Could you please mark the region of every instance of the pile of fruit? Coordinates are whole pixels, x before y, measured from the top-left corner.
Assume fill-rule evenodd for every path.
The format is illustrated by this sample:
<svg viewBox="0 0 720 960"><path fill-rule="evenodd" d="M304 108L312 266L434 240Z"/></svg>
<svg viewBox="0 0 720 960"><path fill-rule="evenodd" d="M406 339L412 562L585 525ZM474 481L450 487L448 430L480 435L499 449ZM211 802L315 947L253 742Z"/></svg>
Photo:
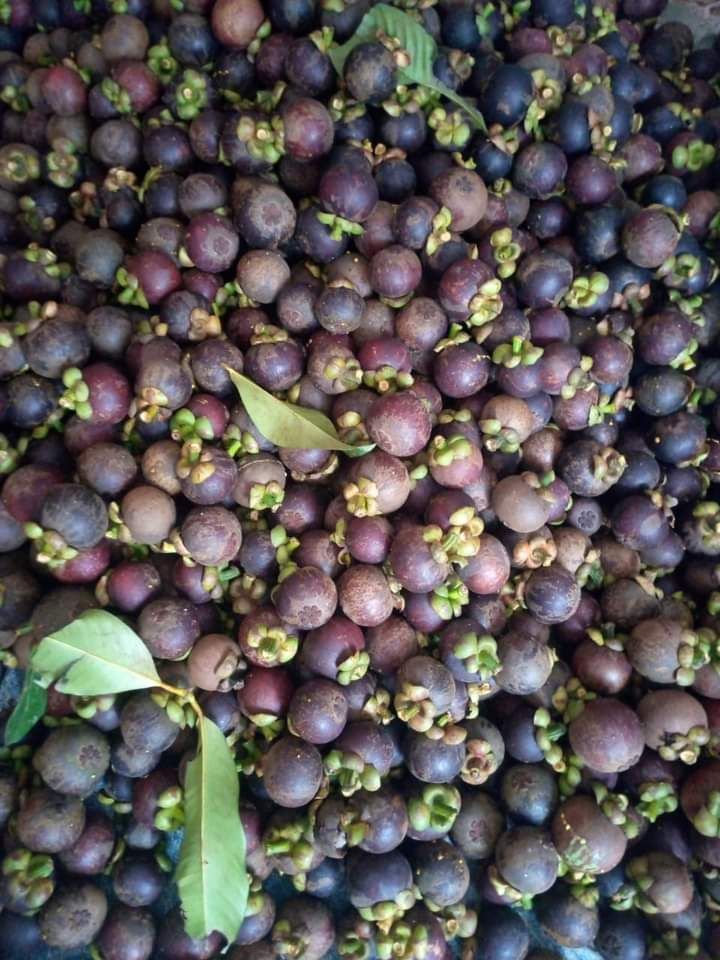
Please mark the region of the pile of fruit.
<svg viewBox="0 0 720 960"><path fill-rule="evenodd" d="M266 0L0 0L0 680L18 693L0 718L0 957L28 960L50 948L98 960L323 960L556 960L563 947L594 947L604 960L719 960L720 940L720 43L696 49L685 24L659 21L666 0ZM558 952L530 945L529 910Z"/></svg>

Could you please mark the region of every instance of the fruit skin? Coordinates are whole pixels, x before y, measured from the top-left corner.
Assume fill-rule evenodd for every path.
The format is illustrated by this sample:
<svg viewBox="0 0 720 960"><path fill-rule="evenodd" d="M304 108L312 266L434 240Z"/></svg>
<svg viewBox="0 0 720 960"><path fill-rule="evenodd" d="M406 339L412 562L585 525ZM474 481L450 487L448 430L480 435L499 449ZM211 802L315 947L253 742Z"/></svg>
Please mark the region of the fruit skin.
<svg viewBox="0 0 720 960"><path fill-rule="evenodd" d="M69 546L79 549L94 547L106 533L108 523L106 509L100 497L82 484L62 484L49 491L43 504L40 519L42 526L57 531Z"/></svg>
<svg viewBox="0 0 720 960"><path fill-rule="evenodd" d="M643 751L644 743L640 721L633 710L620 702L609 698L599 698L586 704L580 716L571 723L569 731L570 743L575 753L591 767L601 773L614 773L629 769L636 763Z"/></svg>
<svg viewBox="0 0 720 960"><path fill-rule="evenodd" d="M641 960L645 953L645 929L643 921L635 914L612 912L601 916L600 927L596 943L599 950L605 960Z"/></svg>
<svg viewBox="0 0 720 960"><path fill-rule="evenodd" d="M101 874L106 868L110 860L115 844L115 835L112 822L103 815L87 815L83 831L78 840L74 845L60 854L60 860L65 869L77 875L88 876Z"/></svg>
<svg viewBox="0 0 720 960"><path fill-rule="evenodd" d="M223 943L223 936L216 931L200 939L192 938L184 931L182 914L179 907L165 914L160 923L156 941L156 950L162 956L184 955L203 960L211 960L220 949Z"/></svg>
<svg viewBox="0 0 720 960"><path fill-rule="evenodd" d="M548 624L565 622L574 614L579 605L581 597L580 588L572 574L556 563L546 567L542 567L531 574L525 588L525 600L528 608L539 622Z"/></svg>
<svg viewBox="0 0 720 960"><path fill-rule="evenodd" d="M572 663L573 670L585 686L599 694L610 695L617 695L627 686L632 674L632 667L626 655L622 652L612 650L606 647L599 647L591 641L585 641L576 648Z"/></svg>
<svg viewBox="0 0 720 960"><path fill-rule="evenodd" d="M669 216L660 211L646 210L637 213L625 226L622 237L624 251L629 259L639 267L657 268L673 253L679 238L679 233Z"/></svg>
<svg viewBox="0 0 720 960"><path fill-rule="evenodd" d="M278 957L287 957L292 955L292 948L286 944L297 936L303 946L301 954L309 960L320 960L332 946L335 934L333 917L328 907L319 899L308 896L301 896L287 900L280 908L272 933L272 940Z"/></svg>
<svg viewBox="0 0 720 960"><path fill-rule="evenodd" d="M565 801L557 810L552 822L551 829L556 848L565 861L576 869L593 875L607 873L620 863L625 853L627 841L623 831L606 817L590 797L578 795Z"/></svg>
<svg viewBox="0 0 720 960"><path fill-rule="evenodd" d="M704 836L717 836L717 818L708 815L708 802L712 794L716 792L720 786L720 761L710 761L701 767L694 769L684 781L680 795L680 802L682 809L686 816Z"/></svg>
<svg viewBox="0 0 720 960"><path fill-rule="evenodd" d="M313 746L295 737L284 737L275 743L267 753L264 762L264 776L266 788L270 796L279 806L292 808L304 806L314 797L322 779L322 762L318 750Z"/></svg>
<svg viewBox="0 0 720 960"><path fill-rule="evenodd" d="M196 641L190 654L188 662L188 674L194 685L203 690L211 691L231 689L236 683L241 661L239 646L229 637L223 634L205 634Z"/></svg>
<svg viewBox="0 0 720 960"><path fill-rule="evenodd" d="M247 48L254 37L264 18L263 8L257 0L215 0L212 10L212 27L216 37L223 45L241 50Z"/></svg>
<svg viewBox="0 0 720 960"><path fill-rule="evenodd" d="M176 518L176 510L174 502L168 494L156 487L144 486L135 488L127 493L121 503L121 512L134 540L139 543L158 544L169 535Z"/></svg>
<svg viewBox="0 0 720 960"><path fill-rule="evenodd" d="M348 708L347 701L340 686L323 679L309 680L297 689L289 706L288 721L290 728L305 741L316 744L329 743L341 733L347 718Z"/></svg>
<svg viewBox="0 0 720 960"><path fill-rule="evenodd" d="M395 85L394 64L391 54L380 43L369 42L359 44L350 54L345 66L345 79L351 94L357 101L377 104L390 95Z"/></svg>
<svg viewBox="0 0 720 960"><path fill-rule="evenodd" d="M678 654L686 640L686 634L682 624L662 617L654 617L642 620L634 626L627 647L628 658L635 669L647 679L657 683L673 683L679 668Z"/></svg>
<svg viewBox="0 0 720 960"><path fill-rule="evenodd" d="M175 659L187 655L200 633L200 626L195 608L189 602L173 598L159 598L151 601L144 607L138 619L138 632L152 654L157 657Z"/></svg>
<svg viewBox="0 0 720 960"><path fill-rule="evenodd" d="M530 826L518 826L507 831L500 837L495 850L495 862L501 877L522 893L541 894L552 887L557 876L559 858L549 834L538 828Z"/></svg>
<svg viewBox="0 0 720 960"><path fill-rule="evenodd" d="M684 864L673 854L660 851L652 851L644 858L629 861L628 869L634 877L638 873L652 880L650 884L646 885L645 896L657 910L670 915L680 913L688 907L693 897L693 885L689 872Z"/></svg>
<svg viewBox="0 0 720 960"><path fill-rule="evenodd" d="M107 901L104 893L96 886L89 883L70 886L57 892L42 909L39 922L44 941L50 946L69 950L87 947L99 932L107 916Z"/></svg>
<svg viewBox="0 0 720 960"><path fill-rule="evenodd" d="M527 533L538 529L547 521L549 514L549 507L532 488L519 477L506 477L498 482L492 490L492 502L493 508L501 521L511 529L517 532Z"/></svg>
<svg viewBox="0 0 720 960"><path fill-rule="evenodd" d="M152 954L155 938L155 927L152 916L148 911L117 904L111 908L97 940L99 946L106 960L149 960Z"/></svg>
<svg viewBox="0 0 720 960"><path fill-rule="evenodd" d="M499 639L498 652L502 670L497 675L497 684L509 693L520 695L531 694L540 689L550 676L553 664L551 649L542 639L527 633L511 630Z"/></svg>
<svg viewBox="0 0 720 960"><path fill-rule="evenodd" d="M120 717L120 730L124 743L132 750L139 752L160 753L168 748L174 741L178 733L178 726L161 706L154 701L150 693L138 692L130 696L123 707Z"/></svg>
<svg viewBox="0 0 720 960"><path fill-rule="evenodd" d="M686 692L677 690L662 690L646 694L638 705L638 715L643 725L646 745L652 749L660 750L673 739L672 734L679 735L678 739L693 731L702 740L706 739L702 731L707 729L707 715L701 704ZM695 752L689 743L690 753L685 760L691 760ZM676 748L682 753L682 747L679 741Z"/></svg>
<svg viewBox="0 0 720 960"><path fill-rule="evenodd" d="M487 189L478 174L471 170L452 168L434 179L430 189L432 197L442 206L446 207L451 211L453 228L461 232L475 226L482 218L487 208Z"/></svg>
<svg viewBox="0 0 720 960"><path fill-rule="evenodd" d="M449 572L449 564L442 558L435 558L428 543L427 533L421 526L409 526L397 534L393 541L390 552L390 561L395 575L403 587L413 593L429 592L443 582Z"/></svg>
<svg viewBox="0 0 720 960"><path fill-rule="evenodd" d="M350 854L346 872L348 881L350 902L358 909L367 908L386 900L395 900L398 895L411 889L413 881L412 868L407 858L398 851L376 857L362 852Z"/></svg>
<svg viewBox="0 0 720 960"><path fill-rule="evenodd" d="M22 808L18 814L16 828L18 837L23 845L34 852L51 854L61 852L73 846L81 836L85 822L85 808L81 800L62 796L48 789L40 788L29 793Z"/></svg>
<svg viewBox="0 0 720 960"><path fill-rule="evenodd" d="M396 457L408 457L414 455L424 448L430 437L432 422L425 404L416 397L406 392L378 397L373 403L368 413L368 431L371 438L381 450ZM357 471L361 469L358 464Z"/></svg>
<svg viewBox="0 0 720 960"><path fill-rule="evenodd" d="M291 625L306 630L316 629L324 625L334 613L337 603L337 588L332 580L316 568L304 567L291 574L280 586L275 600L276 608L281 618Z"/></svg>
<svg viewBox="0 0 720 960"><path fill-rule="evenodd" d="M550 891L538 904L538 911L541 927L555 942L569 948L589 947L595 940L599 927L598 907L584 905L567 891Z"/></svg>
<svg viewBox="0 0 720 960"><path fill-rule="evenodd" d="M537 764L517 764L506 769L503 774L501 788L502 801L507 810L516 820L538 826L545 824L551 816L557 804L557 784L545 766ZM553 841L558 848L557 838L553 837Z"/></svg>
<svg viewBox="0 0 720 960"><path fill-rule="evenodd" d="M83 724L54 730L33 757L33 764L49 787L67 796L85 797L92 793L100 782L110 763L110 748L104 735L88 725Z"/></svg>
<svg viewBox="0 0 720 960"><path fill-rule="evenodd" d="M161 870L155 862L148 858L130 856L124 858L116 867L113 878L113 892L124 905L135 908L149 906L160 896L163 886L163 878Z"/></svg>
<svg viewBox="0 0 720 960"><path fill-rule="evenodd" d="M479 947L489 956L494 956L513 958L527 957L530 944L530 936L527 928L518 914L504 907L499 907L490 905L484 910L486 919L478 931L479 935L478 939Z"/></svg>
<svg viewBox="0 0 720 960"><path fill-rule="evenodd" d="M394 608L393 596L386 578L380 569L374 566L355 563L351 568L343 573L338 581L338 594L340 607L348 618L362 627L376 627L387 620Z"/></svg>

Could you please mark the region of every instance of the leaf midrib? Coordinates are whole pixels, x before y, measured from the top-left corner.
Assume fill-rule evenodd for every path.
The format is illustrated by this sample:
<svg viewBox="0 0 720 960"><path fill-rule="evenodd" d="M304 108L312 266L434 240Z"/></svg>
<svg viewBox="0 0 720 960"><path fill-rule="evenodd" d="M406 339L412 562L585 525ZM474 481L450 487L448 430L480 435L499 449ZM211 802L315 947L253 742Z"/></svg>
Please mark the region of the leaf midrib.
<svg viewBox="0 0 720 960"><path fill-rule="evenodd" d="M152 674L142 673L116 660L109 660L99 654L63 640L59 640L51 634L44 639L31 658L31 663L42 648L43 643L51 642L79 654L77 658L66 666L58 680L62 683L62 678L85 657L95 660L115 671L125 673L129 676L141 679L148 686L154 686L160 683L160 678L156 671ZM79 697L85 694L78 694Z"/></svg>
<svg viewBox="0 0 720 960"><path fill-rule="evenodd" d="M204 927L208 930L209 920L206 891L205 833L206 829L205 821L206 797L206 747L205 718L200 723L200 754L201 772L200 795L200 862Z"/></svg>
<svg viewBox="0 0 720 960"><path fill-rule="evenodd" d="M78 659L68 666L68 670L85 657L89 657L97 660L101 663L115 670L126 672L131 675L160 682L160 677L156 672L153 674L144 674L116 660L110 660L95 652L60 639L53 635L48 635L43 642L51 642L80 654ZM36 652L40 652L42 641Z"/></svg>

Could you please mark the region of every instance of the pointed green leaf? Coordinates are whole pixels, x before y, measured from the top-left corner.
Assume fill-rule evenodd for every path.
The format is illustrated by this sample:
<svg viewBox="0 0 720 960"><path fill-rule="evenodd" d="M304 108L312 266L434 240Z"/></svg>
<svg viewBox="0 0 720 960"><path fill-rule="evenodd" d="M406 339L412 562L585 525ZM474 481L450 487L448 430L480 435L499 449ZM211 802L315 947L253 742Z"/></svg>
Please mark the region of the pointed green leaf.
<svg viewBox="0 0 720 960"><path fill-rule="evenodd" d="M160 682L151 654L139 636L120 619L102 610L88 610L63 629L44 638L31 657L33 669L42 674L47 674L56 680L56 688L67 695L90 696L118 693L157 686Z"/></svg>
<svg viewBox="0 0 720 960"><path fill-rule="evenodd" d="M47 705L47 694L45 689L37 683L38 676L32 669L25 672L24 682L20 697L5 725L5 744L9 746L19 742L35 725L44 716Z"/></svg>
<svg viewBox="0 0 720 960"><path fill-rule="evenodd" d="M234 758L222 733L212 721L203 717L199 725L199 754L188 764L184 785L185 833L176 875L185 921L185 928L190 937L201 938L217 930L230 942L234 940L245 915L249 885L245 862L245 838L239 814L239 782Z"/></svg>
<svg viewBox="0 0 720 960"><path fill-rule="evenodd" d="M478 129L486 131L486 124L480 111L468 100L436 79L432 68L437 55L437 45L434 39L414 17L395 7L380 3L371 8L362 19L355 33L343 45L330 49L329 56L337 72L342 74L346 60L354 48L362 43L376 40L380 34L397 40L410 59L410 64L397 70L398 82L402 84L417 84L434 90L450 100L466 112Z"/></svg>
<svg viewBox="0 0 720 960"><path fill-rule="evenodd" d="M358 456L374 448L374 444L353 446L341 440L331 420L320 411L280 400L245 376L231 369L226 368L239 394L248 415L262 435L279 447L299 449L314 449L337 450L352 456Z"/></svg>

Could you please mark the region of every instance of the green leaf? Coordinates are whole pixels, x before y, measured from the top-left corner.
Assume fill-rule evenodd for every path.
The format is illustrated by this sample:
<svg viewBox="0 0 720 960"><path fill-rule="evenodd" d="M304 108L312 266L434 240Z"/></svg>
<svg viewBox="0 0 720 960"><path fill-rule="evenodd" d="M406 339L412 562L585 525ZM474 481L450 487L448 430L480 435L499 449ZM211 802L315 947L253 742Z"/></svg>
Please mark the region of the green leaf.
<svg viewBox="0 0 720 960"><path fill-rule="evenodd" d="M200 745L197 757L187 765L184 785L185 834L176 875L185 921L185 929L192 938L203 938L217 929L232 943L243 920L247 903L249 884L245 863L245 838L239 814L239 783L234 758L222 733L212 721L203 717L199 724Z"/></svg>
<svg viewBox="0 0 720 960"><path fill-rule="evenodd" d="M92 696L124 692L156 686L161 683L150 652L138 635L120 619L102 610L89 610L61 630L44 638L32 655L31 662L34 670L55 680L57 690L67 694L81 696Z"/></svg>
<svg viewBox="0 0 720 960"><path fill-rule="evenodd" d="M47 694L45 689L37 683L38 675L32 669L25 672L24 682L20 697L5 725L5 744L9 746L19 742L35 725L44 716L47 705Z"/></svg>
<svg viewBox="0 0 720 960"><path fill-rule="evenodd" d="M486 131L486 125L482 114L466 99L436 79L433 72L433 65L437 55L437 43L417 20L400 9L381 3L371 8L364 16L353 36L342 45L330 50L329 56L337 72L342 75L346 59L355 47L362 43L376 40L379 35L385 35L398 41L401 48L408 54L410 61L408 66L398 68L397 73L398 82L402 84L416 84L435 90L463 109L479 129Z"/></svg>
<svg viewBox="0 0 720 960"><path fill-rule="evenodd" d="M374 448L374 444L354 446L346 443L340 439L331 420L319 411L280 400L245 376L231 369L226 368L239 394L248 415L262 435L278 446L296 449L320 449L341 451L351 456L359 456Z"/></svg>

